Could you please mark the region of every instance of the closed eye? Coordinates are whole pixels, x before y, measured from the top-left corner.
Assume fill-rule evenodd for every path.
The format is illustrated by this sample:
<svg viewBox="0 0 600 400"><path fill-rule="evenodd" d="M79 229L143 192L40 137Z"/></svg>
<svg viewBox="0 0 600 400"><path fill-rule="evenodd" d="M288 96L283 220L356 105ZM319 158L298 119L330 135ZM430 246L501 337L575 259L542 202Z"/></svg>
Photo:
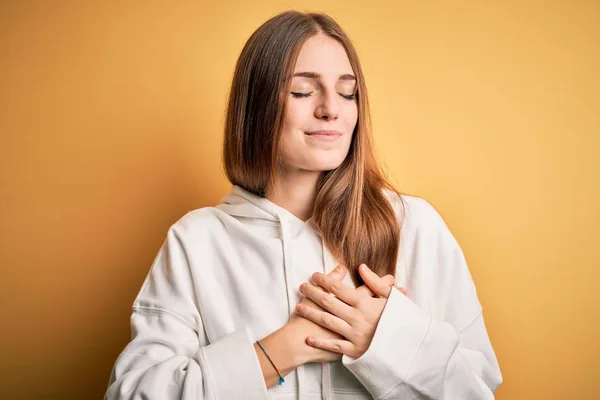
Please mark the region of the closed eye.
<svg viewBox="0 0 600 400"><path fill-rule="evenodd" d="M300 98L309 97L313 92L306 93L292 92L293 97L298 98Z"/></svg>
<svg viewBox="0 0 600 400"><path fill-rule="evenodd" d="M311 96L313 92L305 93L295 92L291 92L294 98L304 98L309 97ZM355 94L346 95L344 94L338 93L339 95L348 100L354 100L356 96L355 95Z"/></svg>

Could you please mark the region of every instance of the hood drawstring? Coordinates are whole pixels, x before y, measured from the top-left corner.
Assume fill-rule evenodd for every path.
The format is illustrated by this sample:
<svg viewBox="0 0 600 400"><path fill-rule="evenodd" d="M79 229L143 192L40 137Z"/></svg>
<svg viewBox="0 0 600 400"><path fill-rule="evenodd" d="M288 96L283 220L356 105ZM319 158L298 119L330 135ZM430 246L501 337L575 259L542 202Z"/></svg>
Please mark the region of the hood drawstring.
<svg viewBox="0 0 600 400"><path fill-rule="evenodd" d="M278 213L275 214L280 224L282 241L284 271L284 275L286 286L286 294L288 305L288 314L290 319L294 311L294 303L292 300L294 289L290 286L293 281L292 253L291 236L289 227L285 219ZM322 372L321 376L322 386L322 400L329 400L331 396L331 389L330 366L330 362L321 362ZM302 365L296 369L296 373L298 385L298 400L306 399L305 374L305 367ZM323 273L327 274L329 270L333 269L335 261L332 258L325 245L323 237L321 238L322 250L322 261Z"/></svg>
<svg viewBox="0 0 600 400"><path fill-rule="evenodd" d="M293 288L291 288L292 276L292 256L291 235L286 220L278 213L275 214L280 223L281 231L283 255L284 275L286 286L286 293L288 305L288 310L289 318L291 318L293 312L294 303L292 300L293 293ZM301 400L305 397L305 388L304 384L305 377L304 364L296 368L296 372L298 387L298 399Z"/></svg>
<svg viewBox="0 0 600 400"><path fill-rule="evenodd" d="M322 372L322 400L329 400L331 393L330 362L321 362ZM323 268L323 273L326 274L335 267L335 261L331 256L325 244L323 237L321 236Z"/></svg>
<svg viewBox="0 0 600 400"><path fill-rule="evenodd" d="M295 301L292 300L296 294L292 286L293 278L292 237L292 223L286 216L287 210L279 208L264 198L253 194L239 186L234 185L230 193L222 199L217 208L231 215L242 217L279 222L280 232L282 243L284 274L288 307L288 315L290 319L294 311ZM322 362L321 366L322 372L322 400L329 400L331 396L330 362ZM305 366L301 365L296 370L298 386L298 400L307 399L306 390ZM324 241L321 236L321 242L323 254L323 273L327 273L335 267L336 263L325 245Z"/></svg>

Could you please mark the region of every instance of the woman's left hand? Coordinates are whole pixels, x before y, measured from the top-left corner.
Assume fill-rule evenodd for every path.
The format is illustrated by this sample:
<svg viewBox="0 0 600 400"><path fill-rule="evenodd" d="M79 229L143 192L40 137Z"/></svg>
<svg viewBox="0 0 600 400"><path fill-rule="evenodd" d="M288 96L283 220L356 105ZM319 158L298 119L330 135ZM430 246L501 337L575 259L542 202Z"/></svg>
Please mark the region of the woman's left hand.
<svg viewBox="0 0 600 400"><path fill-rule="evenodd" d="M325 311L300 304L296 307L296 313L322 326L343 336L347 340L337 339L328 339L309 336L306 340L307 344L314 347L344 354L358 359L369 347L389 296L395 285L390 283L391 276L380 277L363 264L359 268L359 272L366 285L370 288L372 293L364 290L355 289L341 282L320 273L314 273L311 280L313 284L303 283L300 287L300 292L324 309ZM405 294L405 290L401 288L396 288ZM321 286L325 291L319 289L315 286Z"/></svg>

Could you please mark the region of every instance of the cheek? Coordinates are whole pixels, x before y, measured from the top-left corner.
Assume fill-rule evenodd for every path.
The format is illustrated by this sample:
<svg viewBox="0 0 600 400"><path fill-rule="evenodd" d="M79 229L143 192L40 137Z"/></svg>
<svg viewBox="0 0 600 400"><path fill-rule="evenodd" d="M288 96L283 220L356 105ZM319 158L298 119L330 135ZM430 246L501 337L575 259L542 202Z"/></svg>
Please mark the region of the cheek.
<svg viewBox="0 0 600 400"><path fill-rule="evenodd" d="M287 130L294 130L302 127L305 123L312 115L311 111L311 107L308 101L303 102L293 101L293 98L288 104L285 115L284 125Z"/></svg>
<svg viewBox="0 0 600 400"><path fill-rule="evenodd" d="M358 117L358 104L356 103L354 103L354 105L351 109L350 116L351 114L351 120L352 126L356 125Z"/></svg>
<svg viewBox="0 0 600 400"><path fill-rule="evenodd" d="M356 126L358 119L358 107L356 103L353 106L349 107L345 115L346 115L345 121L346 127L346 128L349 132L353 132Z"/></svg>

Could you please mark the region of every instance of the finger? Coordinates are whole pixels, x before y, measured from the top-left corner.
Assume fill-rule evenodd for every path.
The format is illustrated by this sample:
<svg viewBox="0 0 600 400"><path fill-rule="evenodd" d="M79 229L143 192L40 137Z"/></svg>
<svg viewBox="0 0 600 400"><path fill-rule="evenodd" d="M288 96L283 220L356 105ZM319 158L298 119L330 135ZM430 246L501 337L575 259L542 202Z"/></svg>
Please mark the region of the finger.
<svg viewBox="0 0 600 400"><path fill-rule="evenodd" d="M368 285L364 284L355 290L362 295L367 295L371 297L372 297L376 296L374 292L372 291ZM386 285L390 286L390 287L394 285L395 279L393 276L388 274L381 278L385 280Z"/></svg>
<svg viewBox="0 0 600 400"><path fill-rule="evenodd" d="M389 274L382 277L381 278L382 282L383 280L382 284L388 287L392 287L395 286L395 277L392 275Z"/></svg>
<svg viewBox="0 0 600 400"><path fill-rule="evenodd" d="M352 333L352 327L344 320L326 311L319 310L300 304L296 306L296 312L303 317L331 331L339 334L345 337L349 337Z"/></svg>
<svg viewBox="0 0 600 400"><path fill-rule="evenodd" d="M332 279L339 281L342 281L345 276L347 272L347 270L344 265L340 264L326 275ZM316 286L316 282L313 282L315 285ZM317 288L321 289L320 287Z"/></svg>
<svg viewBox="0 0 600 400"><path fill-rule="evenodd" d="M333 279L341 281L343 279L347 272L346 267L340 264L326 275L330 277ZM320 310L321 310L325 311L313 301L309 298L307 298L304 296L305 297L302 301L302 303L306 305L310 305L310 306ZM325 290L317 286L317 289L324 291Z"/></svg>
<svg viewBox="0 0 600 400"><path fill-rule="evenodd" d="M393 278L390 274L383 278L380 277L370 269L364 264L359 265L359 272L364 281L367 286L378 296L387 298L391 292L390 287L394 286L395 278L393 282L388 276Z"/></svg>
<svg viewBox="0 0 600 400"><path fill-rule="evenodd" d="M331 294L350 306L356 306L360 299L360 297L353 288L340 281L335 280L326 275L319 273L314 273L311 278L311 282L322 287L327 292Z"/></svg>
<svg viewBox="0 0 600 400"><path fill-rule="evenodd" d="M313 347L341 354L352 355L354 345L350 342L346 340L340 339L332 339L310 336L306 340L307 344Z"/></svg>
<svg viewBox="0 0 600 400"><path fill-rule="evenodd" d="M344 265L340 264L335 268L327 274L327 276L333 279L338 281L342 281L345 276L347 272L347 270ZM321 290L326 290L318 286L316 286L317 288Z"/></svg>
<svg viewBox="0 0 600 400"><path fill-rule="evenodd" d="M346 274L347 271L344 265L340 264L326 275L330 277L337 280L342 280Z"/></svg>
<svg viewBox="0 0 600 400"><path fill-rule="evenodd" d="M328 290L324 291L308 283L303 283L300 287L300 292L325 310L349 323L355 319L356 311L353 307L349 305L335 296L332 296ZM353 290L341 282L337 281L333 281L336 288L342 285L352 291ZM332 279L325 276L321 274L322 278ZM335 290L339 293L338 289Z"/></svg>
<svg viewBox="0 0 600 400"><path fill-rule="evenodd" d="M375 296L374 292L370 289L368 285L364 284L357 288L356 291L358 293L362 296L367 295L370 297L374 297Z"/></svg>

